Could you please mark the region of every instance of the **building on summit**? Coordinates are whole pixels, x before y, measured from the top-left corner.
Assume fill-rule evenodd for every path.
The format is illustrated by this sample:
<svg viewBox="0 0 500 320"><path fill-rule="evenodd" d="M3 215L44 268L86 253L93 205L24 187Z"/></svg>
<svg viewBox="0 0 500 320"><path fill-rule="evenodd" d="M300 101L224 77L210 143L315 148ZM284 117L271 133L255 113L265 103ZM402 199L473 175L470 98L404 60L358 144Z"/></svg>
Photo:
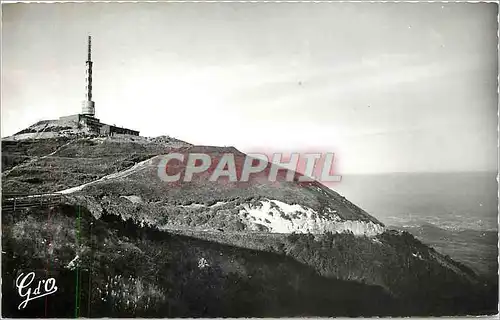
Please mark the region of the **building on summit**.
<svg viewBox="0 0 500 320"><path fill-rule="evenodd" d="M86 66L86 98L82 103L82 113L68 116L60 117L60 120L70 121L74 121L83 126L88 128L92 132L101 135L127 134L132 135L139 136L139 131L107 124L101 123L99 119L95 117L95 103L92 99L92 71L93 63L91 57L91 36L88 37L88 48Z"/></svg>

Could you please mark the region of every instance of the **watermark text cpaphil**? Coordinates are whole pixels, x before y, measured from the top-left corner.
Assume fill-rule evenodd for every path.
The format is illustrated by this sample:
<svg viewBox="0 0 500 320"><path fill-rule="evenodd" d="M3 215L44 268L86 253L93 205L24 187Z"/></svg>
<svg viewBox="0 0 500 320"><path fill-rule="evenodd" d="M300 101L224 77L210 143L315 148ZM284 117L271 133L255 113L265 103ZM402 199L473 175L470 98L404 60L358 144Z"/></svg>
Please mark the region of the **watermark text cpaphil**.
<svg viewBox="0 0 500 320"><path fill-rule="evenodd" d="M341 176L334 173L334 153L275 153L271 155L260 153L239 154L235 153L187 153L175 152L162 156L158 164L158 176L164 182L192 181L195 175L207 175L209 181L218 181L222 179L231 182L245 182L250 181L252 176L262 177L272 182L279 180L283 181L310 182L314 181L327 182L337 182L341 181Z"/></svg>

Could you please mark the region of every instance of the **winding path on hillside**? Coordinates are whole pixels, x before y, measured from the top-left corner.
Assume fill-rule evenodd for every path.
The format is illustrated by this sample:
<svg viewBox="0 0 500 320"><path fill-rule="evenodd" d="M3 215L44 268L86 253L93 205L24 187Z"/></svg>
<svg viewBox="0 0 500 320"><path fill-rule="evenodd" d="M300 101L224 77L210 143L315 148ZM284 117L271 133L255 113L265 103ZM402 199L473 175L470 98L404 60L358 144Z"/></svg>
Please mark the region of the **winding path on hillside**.
<svg viewBox="0 0 500 320"><path fill-rule="evenodd" d="M111 174L105 176L101 178L81 185L53 193L56 194L70 194L79 191L88 186L101 182L113 179L122 178L126 177L138 171L143 170L149 166L152 162L152 159L156 157L156 156L137 163L133 166L127 169Z"/></svg>
<svg viewBox="0 0 500 320"><path fill-rule="evenodd" d="M46 155L39 157L34 157L27 161L15 166L12 168L3 172L2 173L2 178L6 177L8 174L14 170L25 167L38 161L54 155L65 147L78 140L72 140L62 145L52 152Z"/></svg>
<svg viewBox="0 0 500 320"><path fill-rule="evenodd" d="M137 163L131 167L127 169L114 173L105 176L93 181L77 186L66 189L59 191L48 193L34 194L17 196L4 199L5 200L24 199L46 197L65 195L80 191L86 187L97 183L113 179L122 178L126 177L136 172L144 169L151 165L152 161L156 156ZM63 147L69 144L69 142L59 148L55 151L49 154L39 158L34 159L30 163L53 155ZM23 164L27 166L27 163ZM19 167L20 165L16 166ZM10 169L13 170L14 168Z"/></svg>

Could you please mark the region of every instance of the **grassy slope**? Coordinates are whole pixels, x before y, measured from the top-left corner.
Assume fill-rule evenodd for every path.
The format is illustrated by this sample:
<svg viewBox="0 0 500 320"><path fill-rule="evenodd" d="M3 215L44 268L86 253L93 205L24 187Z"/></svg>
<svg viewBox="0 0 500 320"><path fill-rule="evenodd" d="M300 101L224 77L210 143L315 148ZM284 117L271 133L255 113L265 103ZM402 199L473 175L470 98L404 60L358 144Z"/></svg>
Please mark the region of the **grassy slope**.
<svg viewBox="0 0 500 320"><path fill-rule="evenodd" d="M157 155L172 150L167 143L153 142L145 144L130 142L120 142L110 139L103 142L85 138L57 138L47 139L14 141L2 141L2 171L11 171L2 176L3 189L11 193L33 194L59 191L93 181L107 175L127 169L136 163ZM43 157L54 152L51 156L44 158Z"/></svg>
<svg viewBox="0 0 500 320"><path fill-rule="evenodd" d="M328 302L320 299L340 284L336 282L327 284L326 279L341 279L379 285L399 298L397 303L413 314L468 314L490 312L496 308L494 288L478 289L470 284L467 269L435 253L410 235L385 233L379 239L380 243L347 235L329 235L315 239L306 235L281 239L261 237L256 241L256 235L241 236L229 232L214 236L207 241L172 235L138 227L139 222L149 218L151 226L160 226L166 221L183 228L200 225L232 231L239 230L233 215L242 202L255 201L263 197L309 206L321 212L325 207L335 208L346 218L376 220L334 192L315 184L305 185L280 180L277 184L265 183L258 177L250 183L234 185L222 183L206 184L207 176L196 177L194 182L187 184L167 185L157 179L155 162L150 168L122 179L100 183L87 188L69 202L85 204L101 220L95 220L95 243L103 244L102 254L97 254L100 269L94 269L97 278L102 277L97 287L119 281L110 277L117 275L133 276L135 282L121 282L120 286L142 294L146 291L152 300L167 296L157 311L131 309L130 305L96 301L95 315L174 315L231 315L237 312L224 302L234 296L241 310L248 310L236 315L254 315L252 310L265 310L260 315L290 315L285 312L293 309L293 314L336 315L350 315L354 311L338 306L344 295L336 293ZM86 140L76 140L55 153L56 157L35 161L4 177L3 192L48 192L75 186L101 176L121 170L141 160L168 150L161 144L143 145L132 143L98 143ZM75 272L61 268L61 264L69 262L76 253L74 226L75 209L69 206L66 210L56 210L49 223L58 227L54 231L43 222L46 212L32 211L28 216L3 214L3 241L7 250L7 259L3 259L3 270L16 270L20 266L43 269L46 260L54 264L66 290L72 290ZM266 267L267 273L253 282L240 275L234 278L231 272L198 270L194 266L202 254L214 258L212 246L233 250L257 257L255 264ZM29 155L41 156L56 150L68 141L19 142L15 145L7 145L3 160ZM182 284L175 284L176 291L167 294L161 290L174 284L166 282L159 287L156 278L140 278L144 274L172 273L171 265L163 264L163 257L171 255L174 261L191 250L194 242L197 254L188 259L191 264L176 264L175 275L181 277ZM361 297L356 304L368 304L364 311L400 313L401 308L387 303L388 309L376 309L364 295L362 290L350 288L352 294ZM181 210L178 204L203 203L209 205L221 200L230 202L216 210ZM60 241L62 251L45 256L41 239L52 236ZM286 283L293 279L298 268L306 268L311 275L292 290ZM283 263L297 266L286 272L272 265L273 259L285 259ZM273 284L266 291L272 304L255 299L269 282ZM190 151L237 152L233 149L194 147ZM119 197L123 195L140 195L144 202L137 205ZM302 292L280 304L278 297L297 290ZM62 292L60 297L67 297L66 312L70 312L71 294ZM194 297L174 295L195 288ZM96 165L89 166L76 160L83 156ZM373 296L386 299L387 295L379 288ZM254 251L237 248L252 242ZM206 303L220 293L224 297L214 302ZM89 248L81 249L83 258L89 256ZM133 219L126 223L120 222L116 216ZM200 289L211 288L208 293L195 293ZM211 305L210 310L198 310L205 305ZM245 309L243 305L248 303L252 308ZM308 294L314 298L306 303ZM63 312L63 307L51 312ZM61 174L50 174L50 169ZM280 273L286 275L284 279L279 278ZM424 258L420 261L415 252ZM322 300L322 305L313 304Z"/></svg>
<svg viewBox="0 0 500 320"><path fill-rule="evenodd" d="M226 148L202 146L189 146L178 149L174 149L165 143L153 142L145 144L107 140L102 143L94 140L81 138L71 140L65 139L46 139L12 142L2 141L2 149L3 169L12 169L14 164L25 161L25 165L21 165L2 177L4 191L11 193L22 193L29 194L55 192L96 180L104 176L127 169L136 163L160 154L165 154L172 151L187 153L203 152L212 156L213 164L208 173L194 176L193 182L186 183L165 183L158 178L157 171L159 157L155 158L148 168L125 178L97 184L88 188L85 193L100 198L106 196L115 199L122 195L138 194L148 203L156 203L161 209L166 204L213 203L217 201L259 199L263 197L279 200L291 204L297 203L313 209L322 214L328 208L336 210L342 218L347 219L380 222L338 194L316 182L312 183L302 183L285 181L286 171L279 171L277 182L268 182L269 165L263 173L252 175L250 181L231 183L222 179L215 182L207 181L222 154L230 153L235 155L238 175L240 177L245 155L233 148ZM174 170L181 170L185 167L185 163L173 164ZM55 151L53 155L45 158L41 157Z"/></svg>
<svg viewBox="0 0 500 320"><path fill-rule="evenodd" d="M221 179L213 182L209 181L211 170L205 173L194 175L193 180L189 182L183 181L182 176L180 181L168 183L160 180L158 176L158 165L161 158L156 156L147 167L124 178L101 182L85 189L83 193L100 199L104 197L114 200L124 195L140 195L144 202L148 204L156 203L160 209L174 205L188 205L193 203L211 205L219 201L229 201L234 203L226 209L232 208L250 200L258 200L264 198L277 200L291 204L298 204L311 208L320 214L327 214L328 209L337 211L338 215L343 219L369 221L381 224L379 221L335 192L317 182L307 183L302 183L295 181L285 181L285 172L280 170L277 182L270 182L267 178L270 164L266 170L260 173L251 175L249 182L230 182L225 179ZM211 155L214 159L220 158L223 153L230 152L236 156L237 168L237 173L240 177L244 154L223 148L193 147L182 150L182 152L198 152L203 151ZM175 171L183 173L186 164L173 161L170 167ZM120 206L127 205L121 202ZM217 161L213 161L214 167Z"/></svg>

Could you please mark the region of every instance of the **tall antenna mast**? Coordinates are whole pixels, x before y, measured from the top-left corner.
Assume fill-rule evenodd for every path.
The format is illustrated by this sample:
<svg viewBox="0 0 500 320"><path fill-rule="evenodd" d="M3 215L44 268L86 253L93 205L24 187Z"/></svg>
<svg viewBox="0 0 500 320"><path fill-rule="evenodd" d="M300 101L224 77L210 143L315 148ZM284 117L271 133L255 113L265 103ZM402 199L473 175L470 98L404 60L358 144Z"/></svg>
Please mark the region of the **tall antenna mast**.
<svg viewBox="0 0 500 320"><path fill-rule="evenodd" d="M94 117L95 113L95 104L92 100L92 69L93 63L91 60L91 37L89 34L88 39L88 48L86 66L86 100L83 101L82 106L82 114Z"/></svg>
<svg viewBox="0 0 500 320"><path fill-rule="evenodd" d="M88 56L87 61L91 61L91 37L89 34L88 39Z"/></svg>

